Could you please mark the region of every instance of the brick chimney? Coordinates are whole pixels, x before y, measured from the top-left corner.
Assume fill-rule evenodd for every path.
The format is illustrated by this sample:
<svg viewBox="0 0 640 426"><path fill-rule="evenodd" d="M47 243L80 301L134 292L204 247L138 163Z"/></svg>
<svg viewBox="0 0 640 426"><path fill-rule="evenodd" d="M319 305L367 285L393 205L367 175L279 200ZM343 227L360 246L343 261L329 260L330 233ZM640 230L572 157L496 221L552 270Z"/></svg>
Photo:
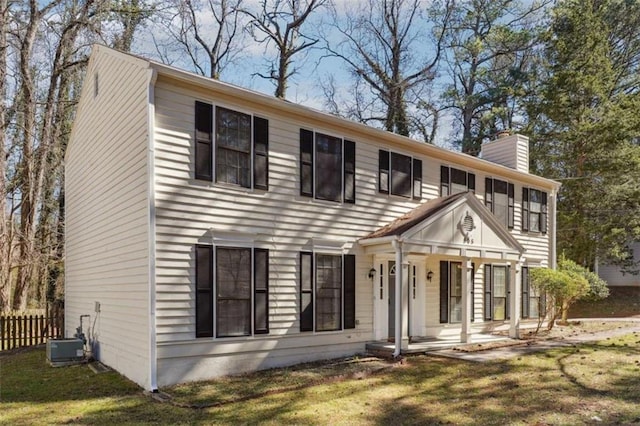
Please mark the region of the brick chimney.
<svg viewBox="0 0 640 426"><path fill-rule="evenodd" d="M501 132L495 140L482 144L480 158L489 161L512 168L519 171L529 173L529 137L518 134L510 134L507 132Z"/></svg>

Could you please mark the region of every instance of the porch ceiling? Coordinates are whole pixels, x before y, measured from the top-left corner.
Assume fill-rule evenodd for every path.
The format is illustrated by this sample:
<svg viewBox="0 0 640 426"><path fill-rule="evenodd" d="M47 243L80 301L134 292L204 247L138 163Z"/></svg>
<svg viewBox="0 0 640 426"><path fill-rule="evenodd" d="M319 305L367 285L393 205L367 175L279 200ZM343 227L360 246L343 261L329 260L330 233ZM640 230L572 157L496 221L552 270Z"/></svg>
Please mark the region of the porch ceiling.
<svg viewBox="0 0 640 426"><path fill-rule="evenodd" d="M518 260L525 250L506 228L476 197L471 191L431 200L425 203L358 241L367 253L388 253L397 250L394 241L402 242L404 253L438 254L453 256L500 259L507 260Z"/></svg>

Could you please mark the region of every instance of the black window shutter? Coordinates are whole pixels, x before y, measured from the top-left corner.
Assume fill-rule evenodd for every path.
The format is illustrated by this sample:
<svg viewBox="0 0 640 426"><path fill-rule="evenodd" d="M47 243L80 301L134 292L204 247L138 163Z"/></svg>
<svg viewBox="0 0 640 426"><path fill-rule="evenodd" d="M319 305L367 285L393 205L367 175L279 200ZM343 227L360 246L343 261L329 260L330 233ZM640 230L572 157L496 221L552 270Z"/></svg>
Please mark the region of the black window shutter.
<svg viewBox="0 0 640 426"><path fill-rule="evenodd" d="M313 168L314 170L313 161L314 135L311 130L300 129L300 195L313 197L314 193L313 188L314 183Z"/></svg>
<svg viewBox="0 0 640 426"><path fill-rule="evenodd" d="M313 256L311 252L301 252L300 255L300 311L300 331L313 331L313 321L314 317L313 302L313 279L314 273L313 260Z"/></svg>
<svg viewBox="0 0 640 426"><path fill-rule="evenodd" d="M493 179L491 178L485 178L485 206L492 212L494 212L493 203Z"/></svg>
<svg viewBox="0 0 640 426"><path fill-rule="evenodd" d="M529 192L528 188L523 188L522 203L522 230L524 231L528 231L529 227Z"/></svg>
<svg viewBox="0 0 640 426"><path fill-rule="evenodd" d="M265 249L254 249L254 334L265 334L269 333L269 263L269 250Z"/></svg>
<svg viewBox="0 0 640 426"><path fill-rule="evenodd" d="M356 317L355 313L356 307L356 292L355 285L356 279L355 272L356 268L355 255L348 255L344 255L343 279L344 295L344 329L352 329L356 327Z"/></svg>
<svg viewBox="0 0 640 426"><path fill-rule="evenodd" d="M514 188L514 184L509 183L508 186L508 228L513 230L514 226L514 193L515 189Z"/></svg>
<svg viewBox="0 0 640 426"><path fill-rule="evenodd" d="M440 195L443 197L448 196L450 193L450 172L449 167L443 166L441 166L441 182Z"/></svg>
<svg viewBox="0 0 640 426"><path fill-rule="evenodd" d="M493 302L492 293L492 270L491 265L486 264L484 270L484 320L492 320L492 300Z"/></svg>
<svg viewBox="0 0 640 426"><path fill-rule="evenodd" d="M413 198L418 200L422 198L422 160L417 159L413 158Z"/></svg>
<svg viewBox="0 0 640 426"><path fill-rule="evenodd" d="M356 165L356 146L354 141L344 140L344 155L343 159L344 163L343 167L344 173L344 192L343 199L345 203L355 203L356 197L356 185L355 181Z"/></svg>
<svg viewBox="0 0 640 426"><path fill-rule="evenodd" d="M269 123L267 119L256 117L253 118L253 128L254 148L253 152L254 170L253 183L254 181L254 188L265 190L268 190L268 172L269 166L268 162L269 142Z"/></svg>
<svg viewBox="0 0 640 426"><path fill-rule="evenodd" d="M448 304L449 300L449 265L447 261L440 261L440 323L448 323L449 316L448 314L449 308Z"/></svg>
<svg viewBox="0 0 640 426"><path fill-rule="evenodd" d="M213 337L213 247L204 245L195 245L195 268L196 290L196 337Z"/></svg>
<svg viewBox="0 0 640 426"><path fill-rule="evenodd" d="M388 194L390 189L389 185L390 183L390 155L389 151L383 150L379 150L379 192Z"/></svg>
<svg viewBox="0 0 640 426"><path fill-rule="evenodd" d="M530 304L529 295L529 280L528 267L522 267L521 271L522 293L522 302L521 300L522 308L522 318L524 319L529 318L530 313L530 309L529 304Z"/></svg>
<svg viewBox="0 0 640 426"><path fill-rule="evenodd" d="M540 226L540 230L542 234L546 234L547 232L547 193L545 192L541 192L542 197L541 204Z"/></svg>
<svg viewBox="0 0 640 426"><path fill-rule="evenodd" d="M469 191L471 191L475 192L475 174L471 173L468 173L467 180L467 187Z"/></svg>
<svg viewBox="0 0 640 426"><path fill-rule="evenodd" d="M213 118L213 105L197 101L195 103L195 179L212 180L212 140Z"/></svg>

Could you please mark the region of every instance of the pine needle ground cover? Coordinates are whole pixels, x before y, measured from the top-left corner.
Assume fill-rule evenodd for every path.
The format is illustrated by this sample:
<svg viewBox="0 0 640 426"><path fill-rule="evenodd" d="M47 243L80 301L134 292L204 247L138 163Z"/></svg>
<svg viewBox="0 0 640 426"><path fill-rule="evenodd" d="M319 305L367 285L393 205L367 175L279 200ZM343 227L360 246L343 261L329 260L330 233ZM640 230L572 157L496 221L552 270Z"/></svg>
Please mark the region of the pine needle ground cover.
<svg viewBox="0 0 640 426"><path fill-rule="evenodd" d="M388 364L368 358L341 363L311 364L303 368L280 369L238 377L161 389L170 398L165 402L159 402L144 394L138 387L114 372L95 374L86 365L53 369L46 364L44 350L40 349L0 356L0 424L254 424L537 424L640 424L640 334L630 334L596 343L541 352L506 361L479 364L456 360L423 356L410 357L402 364Z"/></svg>

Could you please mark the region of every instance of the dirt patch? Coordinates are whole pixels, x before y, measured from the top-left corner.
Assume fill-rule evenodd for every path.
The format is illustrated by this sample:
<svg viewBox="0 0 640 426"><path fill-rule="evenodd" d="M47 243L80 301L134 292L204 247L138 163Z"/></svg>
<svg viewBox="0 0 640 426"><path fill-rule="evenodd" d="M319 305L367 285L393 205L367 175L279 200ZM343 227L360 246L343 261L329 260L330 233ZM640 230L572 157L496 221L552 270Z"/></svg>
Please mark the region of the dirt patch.
<svg viewBox="0 0 640 426"><path fill-rule="evenodd" d="M570 307L569 314L570 318L617 318L640 317L640 287L635 287L621 286L619 287L609 287L610 295L605 299L597 301L578 301Z"/></svg>

